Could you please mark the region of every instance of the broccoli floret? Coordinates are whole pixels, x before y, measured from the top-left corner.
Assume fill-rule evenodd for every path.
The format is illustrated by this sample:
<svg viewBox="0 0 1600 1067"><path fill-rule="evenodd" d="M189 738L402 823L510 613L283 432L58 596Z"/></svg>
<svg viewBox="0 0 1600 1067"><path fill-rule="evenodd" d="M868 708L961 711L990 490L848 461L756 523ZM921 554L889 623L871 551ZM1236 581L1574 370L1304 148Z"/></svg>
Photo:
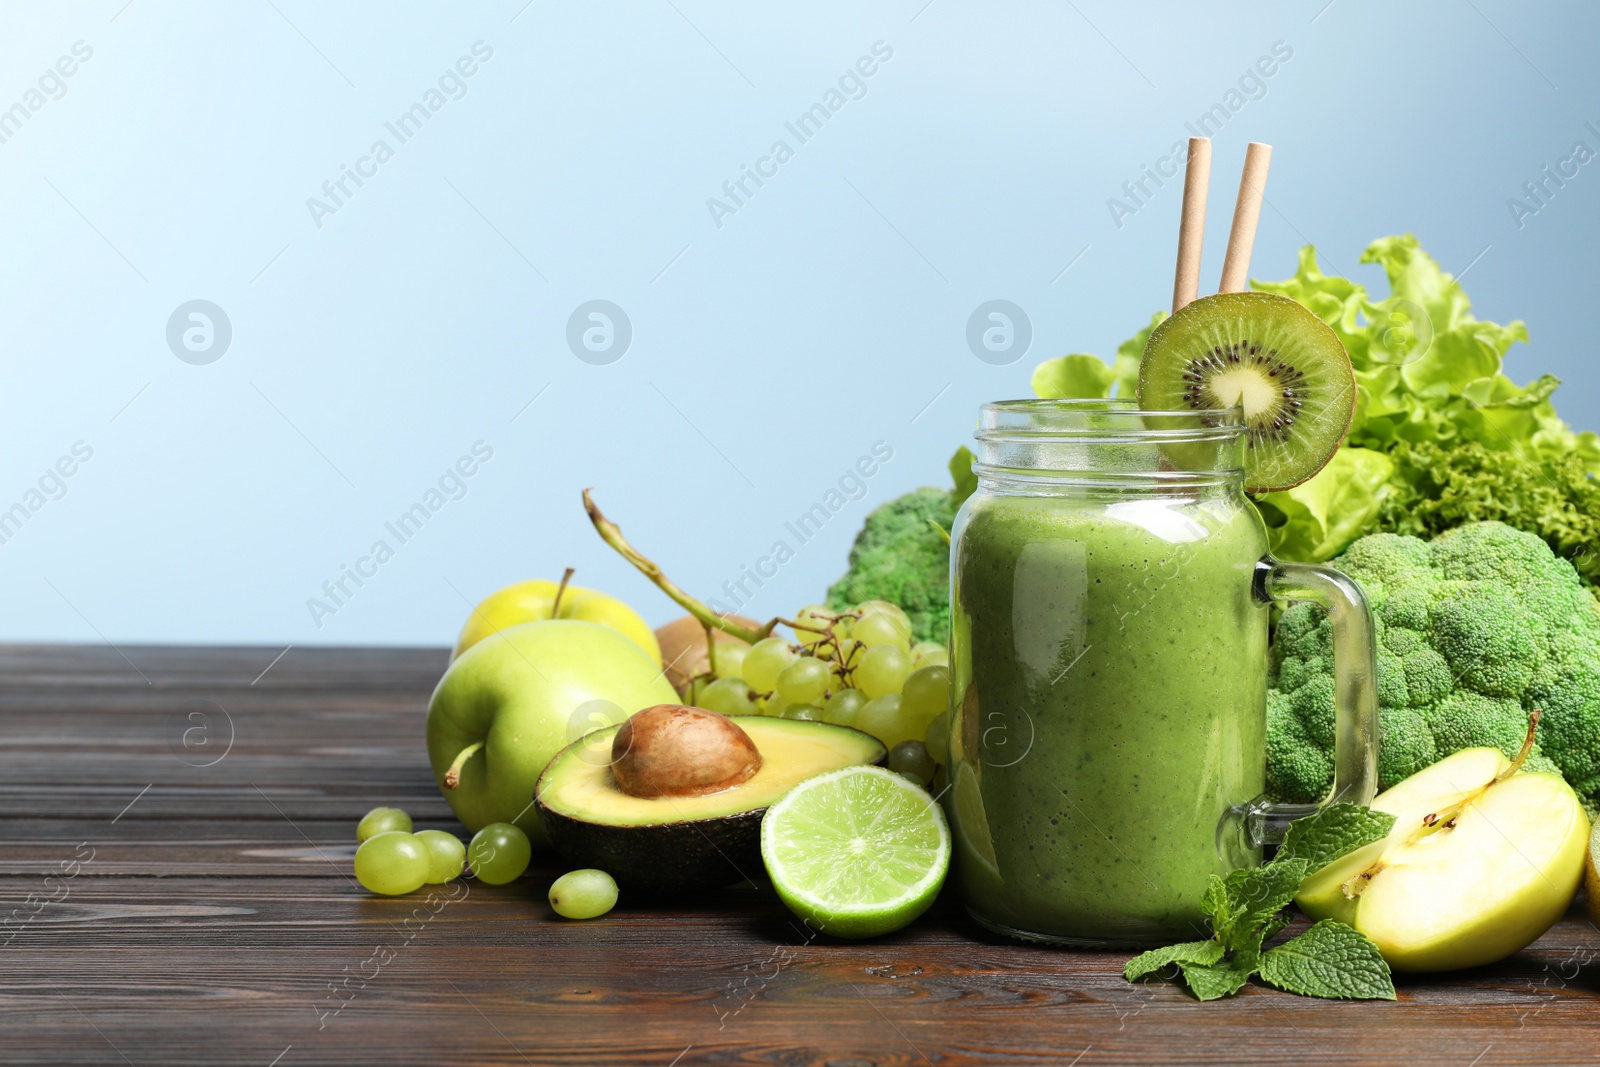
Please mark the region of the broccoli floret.
<svg viewBox="0 0 1600 1067"><path fill-rule="evenodd" d="M849 554L849 571L828 590L827 606L838 612L868 599L883 599L899 605L911 619L915 640L946 643L949 631L949 544L944 532L952 526L956 507L951 491L924 487L883 504L869 514Z"/></svg>
<svg viewBox="0 0 1600 1067"><path fill-rule="evenodd" d="M1571 563L1555 555L1541 538L1496 521L1462 525L1430 542L1404 535L1376 534L1359 539L1333 563L1361 585L1378 619L1377 683L1380 707L1379 787L1385 788L1463 747L1493 746L1513 757L1525 737L1529 711L1543 710L1530 767L1559 770L1593 812L1600 803L1600 608ZM1268 790L1279 799L1304 803L1320 799L1331 785L1333 770L1332 638L1328 624L1315 606L1300 603L1287 609L1274 637L1268 708Z"/></svg>

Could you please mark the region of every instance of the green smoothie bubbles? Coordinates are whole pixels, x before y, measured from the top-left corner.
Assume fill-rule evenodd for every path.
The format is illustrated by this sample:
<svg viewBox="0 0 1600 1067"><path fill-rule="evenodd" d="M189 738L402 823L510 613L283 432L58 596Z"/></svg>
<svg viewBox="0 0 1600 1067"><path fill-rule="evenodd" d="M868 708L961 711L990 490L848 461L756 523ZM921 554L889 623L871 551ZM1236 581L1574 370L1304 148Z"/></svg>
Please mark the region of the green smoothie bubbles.
<svg viewBox="0 0 1600 1067"><path fill-rule="evenodd" d="M1144 412L1131 400L1011 401L984 406L979 427L978 490L960 510L953 529L952 588L950 788L945 798L967 908L989 928L1023 938L1093 946L1154 944L1207 936L1199 904L1210 877L1260 860L1260 846L1312 807L1289 809L1263 801L1267 639L1272 600L1306 599L1327 607L1335 633L1337 777L1330 800L1368 802L1375 788L1376 710L1371 619L1356 587L1335 570L1271 560L1260 518L1243 493L1248 429L1242 408Z"/></svg>

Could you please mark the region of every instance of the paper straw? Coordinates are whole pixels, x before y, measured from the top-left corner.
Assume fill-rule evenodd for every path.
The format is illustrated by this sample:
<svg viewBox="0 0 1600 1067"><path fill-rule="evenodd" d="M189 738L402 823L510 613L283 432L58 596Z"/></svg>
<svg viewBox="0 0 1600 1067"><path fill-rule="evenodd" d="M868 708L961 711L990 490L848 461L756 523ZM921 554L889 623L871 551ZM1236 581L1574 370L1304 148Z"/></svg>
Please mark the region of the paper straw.
<svg viewBox="0 0 1600 1067"><path fill-rule="evenodd" d="M1251 141L1248 146L1223 267L1219 292L1244 292L1248 285L1249 266L1272 150L1270 145Z"/></svg>
<svg viewBox="0 0 1600 1067"><path fill-rule="evenodd" d="M1209 138L1192 137L1189 141L1172 307L1174 313L1198 297L1199 279L1211 156L1211 143Z"/></svg>

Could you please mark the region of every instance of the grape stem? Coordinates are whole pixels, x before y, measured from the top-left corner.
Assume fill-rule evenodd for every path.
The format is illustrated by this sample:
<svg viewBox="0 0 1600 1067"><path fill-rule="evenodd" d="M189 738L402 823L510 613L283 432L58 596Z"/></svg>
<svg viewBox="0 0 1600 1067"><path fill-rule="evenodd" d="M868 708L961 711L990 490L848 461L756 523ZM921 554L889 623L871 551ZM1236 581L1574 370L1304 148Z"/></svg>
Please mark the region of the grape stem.
<svg viewBox="0 0 1600 1067"><path fill-rule="evenodd" d="M586 488L582 493L586 513L601 538L704 626L708 628L714 627L752 644L771 635L776 625L788 622L779 616L756 628L750 628L717 613L689 594L667 577L659 566L632 546L615 523L605 517L593 500L590 489Z"/></svg>
<svg viewBox="0 0 1600 1067"><path fill-rule="evenodd" d="M460 752L446 771L443 782L445 788L453 790L459 786L462 769L472 755L484 747L484 742L480 741L469 745Z"/></svg>

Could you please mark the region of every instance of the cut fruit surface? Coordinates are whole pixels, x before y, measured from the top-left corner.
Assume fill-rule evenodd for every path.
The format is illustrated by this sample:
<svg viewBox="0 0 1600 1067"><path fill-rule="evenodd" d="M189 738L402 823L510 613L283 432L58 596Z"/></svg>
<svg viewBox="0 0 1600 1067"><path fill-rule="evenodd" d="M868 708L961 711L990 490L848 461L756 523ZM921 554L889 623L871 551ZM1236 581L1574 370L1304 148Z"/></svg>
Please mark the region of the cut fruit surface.
<svg viewBox="0 0 1600 1067"><path fill-rule="evenodd" d="M1268 292L1220 293L1187 304L1153 330L1140 362L1138 395L1141 408L1152 411L1199 411L1242 406L1247 435L1246 487L1253 492L1291 488L1315 475L1336 452L1352 420L1356 395L1353 367L1346 351L1334 331L1297 301Z"/></svg>
<svg viewBox="0 0 1600 1067"><path fill-rule="evenodd" d="M1295 901L1310 918L1343 920L1371 939L1394 969L1414 972L1448 970L1487 964L1511 955L1540 937L1569 907L1582 877L1591 826L1575 793L1559 775L1525 771L1501 778L1512 765L1496 748L1464 749L1404 780L1374 799L1370 807L1397 816L1389 836L1351 853L1308 877L1300 886Z"/></svg>
<svg viewBox="0 0 1600 1067"><path fill-rule="evenodd" d="M948 870L952 841L941 809L924 790L884 768L855 766L803 781L766 812L761 829L761 852L768 874L784 904L819 931L844 938L872 937L902 928L925 911L936 897Z"/></svg>

